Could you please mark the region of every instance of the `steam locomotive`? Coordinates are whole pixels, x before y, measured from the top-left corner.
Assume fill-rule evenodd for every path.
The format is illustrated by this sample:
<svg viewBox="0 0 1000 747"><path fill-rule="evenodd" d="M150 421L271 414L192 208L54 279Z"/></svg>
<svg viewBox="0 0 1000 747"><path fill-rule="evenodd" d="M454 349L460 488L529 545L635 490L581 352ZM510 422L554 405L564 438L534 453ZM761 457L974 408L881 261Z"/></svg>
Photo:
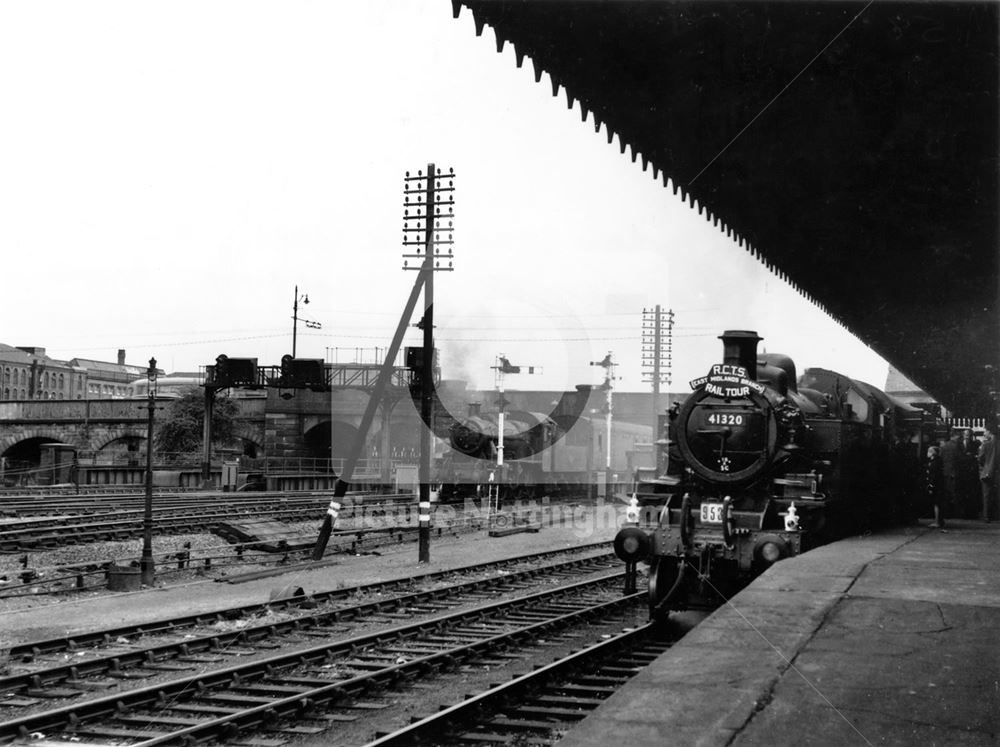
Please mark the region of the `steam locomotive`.
<svg viewBox="0 0 1000 747"><path fill-rule="evenodd" d="M732 595L773 563L848 534L863 531L898 520L905 509L904 498L892 480L903 471L900 459L917 458L925 422L924 412L899 401L872 386L826 369L807 369L799 380L793 360L785 355L757 354L757 332L736 330L723 332L723 363L713 365L707 375L691 382L693 391L668 422L658 476L640 484L628 513L629 520L615 538L615 551L625 563L650 562L649 603L652 618L662 618L672 610L709 606Z"/></svg>

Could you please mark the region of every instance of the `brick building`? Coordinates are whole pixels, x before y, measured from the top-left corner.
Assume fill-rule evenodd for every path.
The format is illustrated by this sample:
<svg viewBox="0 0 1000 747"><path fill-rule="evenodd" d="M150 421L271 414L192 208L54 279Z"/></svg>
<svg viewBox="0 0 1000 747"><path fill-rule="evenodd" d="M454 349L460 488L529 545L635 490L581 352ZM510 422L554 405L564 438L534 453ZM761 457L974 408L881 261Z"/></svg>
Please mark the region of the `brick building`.
<svg viewBox="0 0 1000 747"><path fill-rule="evenodd" d="M128 385L135 379L146 376L146 367L125 364L125 350L119 350L117 363L78 358L67 361L55 359L46 355L45 348L25 346L16 347L0 343L0 400L76 400L121 397L126 396Z"/></svg>

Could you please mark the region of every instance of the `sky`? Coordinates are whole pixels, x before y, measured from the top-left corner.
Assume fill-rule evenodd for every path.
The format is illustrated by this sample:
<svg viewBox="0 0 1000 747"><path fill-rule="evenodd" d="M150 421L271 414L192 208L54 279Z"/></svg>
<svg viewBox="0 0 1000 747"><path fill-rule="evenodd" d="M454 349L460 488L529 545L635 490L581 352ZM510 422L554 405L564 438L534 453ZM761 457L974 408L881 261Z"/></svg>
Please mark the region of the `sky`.
<svg viewBox="0 0 1000 747"><path fill-rule="evenodd" d="M45 347L50 357L113 360L125 348L128 363L145 366L152 356L166 372L196 370L222 353L275 365L292 347L292 306L300 292L297 356L351 361L387 347L416 275L402 270L403 175L428 166L455 170L455 271L435 275L435 326L444 377L491 388L498 354L537 373L505 377L507 389L561 389L602 381L603 369L589 365L612 352L620 391L649 391L640 373L642 311L657 305L674 311L672 391L682 391L720 357L723 329L754 329L763 337L762 350L790 354L799 365L832 368L883 387L887 363L768 270L621 150L561 95L553 98L547 74L537 83L529 60L518 70L511 45L498 55L491 28L478 38L468 9L455 21L449 0L373 0L367 3L131 2L6 2L0 8L0 228L0 343ZM420 345L420 332L412 328L403 344Z"/></svg>

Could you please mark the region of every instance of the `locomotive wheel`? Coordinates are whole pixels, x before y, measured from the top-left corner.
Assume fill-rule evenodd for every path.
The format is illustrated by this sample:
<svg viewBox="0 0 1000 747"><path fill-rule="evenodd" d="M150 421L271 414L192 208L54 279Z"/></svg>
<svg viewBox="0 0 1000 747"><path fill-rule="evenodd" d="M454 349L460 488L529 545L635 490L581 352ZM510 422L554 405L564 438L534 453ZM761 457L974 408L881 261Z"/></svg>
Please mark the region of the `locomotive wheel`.
<svg viewBox="0 0 1000 747"><path fill-rule="evenodd" d="M660 603L671 591L678 581L679 569L678 559L660 556L654 558L651 562L649 577L649 598L650 618L657 620L666 620L669 612L667 609L658 609ZM677 604L678 600L683 601L683 595L678 590L674 590L674 596L673 605Z"/></svg>

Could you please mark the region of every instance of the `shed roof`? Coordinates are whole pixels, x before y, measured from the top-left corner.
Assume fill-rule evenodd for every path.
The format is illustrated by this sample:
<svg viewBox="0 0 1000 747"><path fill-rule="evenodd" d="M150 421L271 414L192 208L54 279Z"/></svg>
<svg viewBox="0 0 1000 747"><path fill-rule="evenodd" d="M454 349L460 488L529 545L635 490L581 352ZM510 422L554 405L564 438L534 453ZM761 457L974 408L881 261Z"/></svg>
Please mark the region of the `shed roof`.
<svg viewBox="0 0 1000 747"><path fill-rule="evenodd" d="M487 25L495 30L498 48L512 42L519 63L528 58L538 78L548 72L554 94L562 93L622 148L744 246L957 414L981 415L994 409L989 392L1000 388L994 377L1000 366L1000 324L998 318L998 57L1000 3L680 2L561 0L451 0L455 14L470 7L480 34Z"/></svg>

